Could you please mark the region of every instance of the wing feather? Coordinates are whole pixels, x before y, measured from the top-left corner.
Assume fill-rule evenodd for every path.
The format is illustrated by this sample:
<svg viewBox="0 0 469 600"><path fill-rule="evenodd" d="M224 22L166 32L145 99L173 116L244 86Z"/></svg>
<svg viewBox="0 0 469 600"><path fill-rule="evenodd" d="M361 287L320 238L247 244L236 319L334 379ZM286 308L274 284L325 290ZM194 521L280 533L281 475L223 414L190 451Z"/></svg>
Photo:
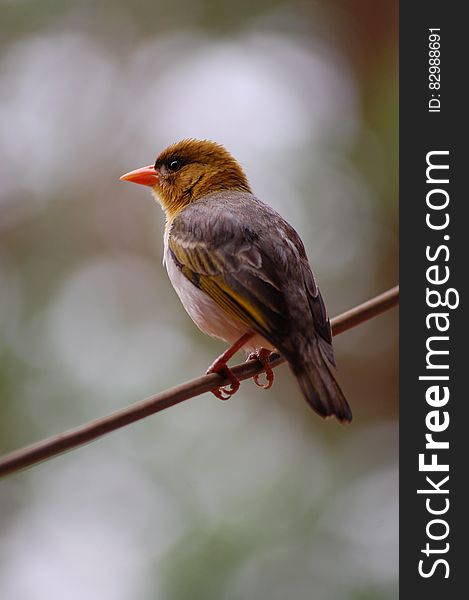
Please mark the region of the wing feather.
<svg viewBox="0 0 469 600"><path fill-rule="evenodd" d="M169 234L169 250L174 261L185 277L202 290L232 317L240 320L280 349L295 343L291 338L293 322L306 337L317 336L324 355L334 364L330 324L322 298L309 265L303 244L295 230L274 211L250 194L238 192L219 192L215 201L208 196L184 209L173 221Z"/></svg>
<svg viewBox="0 0 469 600"><path fill-rule="evenodd" d="M278 282L278 274L274 273L271 259L264 253L254 233L248 227L230 227L223 238L217 229L227 229L227 224L219 220L205 231L200 224L196 227L191 226L190 219L192 215L183 213L173 224L169 238L169 249L174 262L186 277L209 296L224 310L231 316L240 320L254 330L270 340L284 334L288 325L288 312L284 295Z"/></svg>

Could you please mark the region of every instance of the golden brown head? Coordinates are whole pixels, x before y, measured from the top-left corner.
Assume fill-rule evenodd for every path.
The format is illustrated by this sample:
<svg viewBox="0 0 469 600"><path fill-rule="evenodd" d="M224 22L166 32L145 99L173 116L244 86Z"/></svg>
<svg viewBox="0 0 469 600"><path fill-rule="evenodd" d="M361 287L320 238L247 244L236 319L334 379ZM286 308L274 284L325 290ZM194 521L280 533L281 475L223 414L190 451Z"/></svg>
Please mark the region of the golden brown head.
<svg viewBox="0 0 469 600"><path fill-rule="evenodd" d="M150 186L158 199L170 220L181 210L190 203L195 201L208 194L223 190L232 190L251 191L247 179L242 169L238 163L224 147L214 142L206 140L187 139L169 146L158 156L154 164L123 175L121 179Z"/></svg>

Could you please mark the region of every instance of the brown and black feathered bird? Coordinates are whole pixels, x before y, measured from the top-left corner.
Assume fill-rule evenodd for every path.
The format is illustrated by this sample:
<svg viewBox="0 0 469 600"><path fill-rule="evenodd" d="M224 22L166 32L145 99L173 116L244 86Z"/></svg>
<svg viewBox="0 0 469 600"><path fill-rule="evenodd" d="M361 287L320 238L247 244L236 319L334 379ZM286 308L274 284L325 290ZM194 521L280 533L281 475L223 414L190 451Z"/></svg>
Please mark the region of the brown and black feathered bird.
<svg viewBox="0 0 469 600"><path fill-rule="evenodd" d="M227 362L240 347L257 356L265 367L269 388L274 377L268 361L270 352L276 349L286 358L308 403L322 417L334 416L341 421L351 421L351 410L331 370L335 365L330 324L324 303L310 267L303 244L298 234L277 212L254 196L244 173L237 161L220 145L211 141L188 139L170 146L157 157L155 164L127 173L122 179L150 186L166 214L164 263L172 283L189 315L201 330L230 344L230 348L213 363L208 372L221 372L231 379L231 387L213 391L219 397L225 399L239 389L239 382L227 366Z"/></svg>

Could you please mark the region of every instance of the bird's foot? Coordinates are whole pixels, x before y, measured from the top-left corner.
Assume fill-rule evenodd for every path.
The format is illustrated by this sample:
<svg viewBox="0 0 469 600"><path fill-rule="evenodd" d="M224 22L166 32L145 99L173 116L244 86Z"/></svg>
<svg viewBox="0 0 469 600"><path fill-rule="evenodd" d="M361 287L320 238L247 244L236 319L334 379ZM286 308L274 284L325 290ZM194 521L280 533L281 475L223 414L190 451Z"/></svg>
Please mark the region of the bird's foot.
<svg viewBox="0 0 469 600"><path fill-rule="evenodd" d="M264 369L266 377L266 383L261 383L259 379L259 374L255 375L253 379L257 386L267 389L271 388L274 380L274 374L272 369L270 365L270 357L272 353L271 351L265 348L260 348L254 352L250 353L247 360L250 360L256 358L262 365Z"/></svg>
<svg viewBox="0 0 469 600"><path fill-rule="evenodd" d="M228 367L226 363L220 362L220 360L216 359L206 372L206 374L215 373L222 375L229 379L230 383L229 387L221 387L210 391L219 399L222 400L226 400L230 399L232 395L236 393L240 387L240 381L234 374L232 370Z"/></svg>
<svg viewBox="0 0 469 600"><path fill-rule="evenodd" d="M221 387L210 391L220 400L228 400L231 396L237 392L240 387L240 382L231 369L227 365L227 361L239 350L245 345L254 334L253 332L248 332L242 336L221 355L215 360L206 372L206 374L217 373L229 379L230 383L230 387Z"/></svg>

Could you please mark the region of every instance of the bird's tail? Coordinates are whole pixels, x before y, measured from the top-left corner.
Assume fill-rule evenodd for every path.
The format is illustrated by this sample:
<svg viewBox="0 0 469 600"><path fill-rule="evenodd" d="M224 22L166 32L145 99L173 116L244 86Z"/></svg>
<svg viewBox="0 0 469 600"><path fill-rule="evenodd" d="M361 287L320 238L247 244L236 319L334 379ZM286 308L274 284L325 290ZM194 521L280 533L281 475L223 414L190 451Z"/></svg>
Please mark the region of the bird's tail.
<svg viewBox="0 0 469 600"><path fill-rule="evenodd" d="M290 366L298 381L304 396L310 406L320 415L324 417L335 416L340 422L350 422L352 418L352 413L347 401L334 376L317 340L314 340L301 356L296 356L294 360L289 361Z"/></svg>

